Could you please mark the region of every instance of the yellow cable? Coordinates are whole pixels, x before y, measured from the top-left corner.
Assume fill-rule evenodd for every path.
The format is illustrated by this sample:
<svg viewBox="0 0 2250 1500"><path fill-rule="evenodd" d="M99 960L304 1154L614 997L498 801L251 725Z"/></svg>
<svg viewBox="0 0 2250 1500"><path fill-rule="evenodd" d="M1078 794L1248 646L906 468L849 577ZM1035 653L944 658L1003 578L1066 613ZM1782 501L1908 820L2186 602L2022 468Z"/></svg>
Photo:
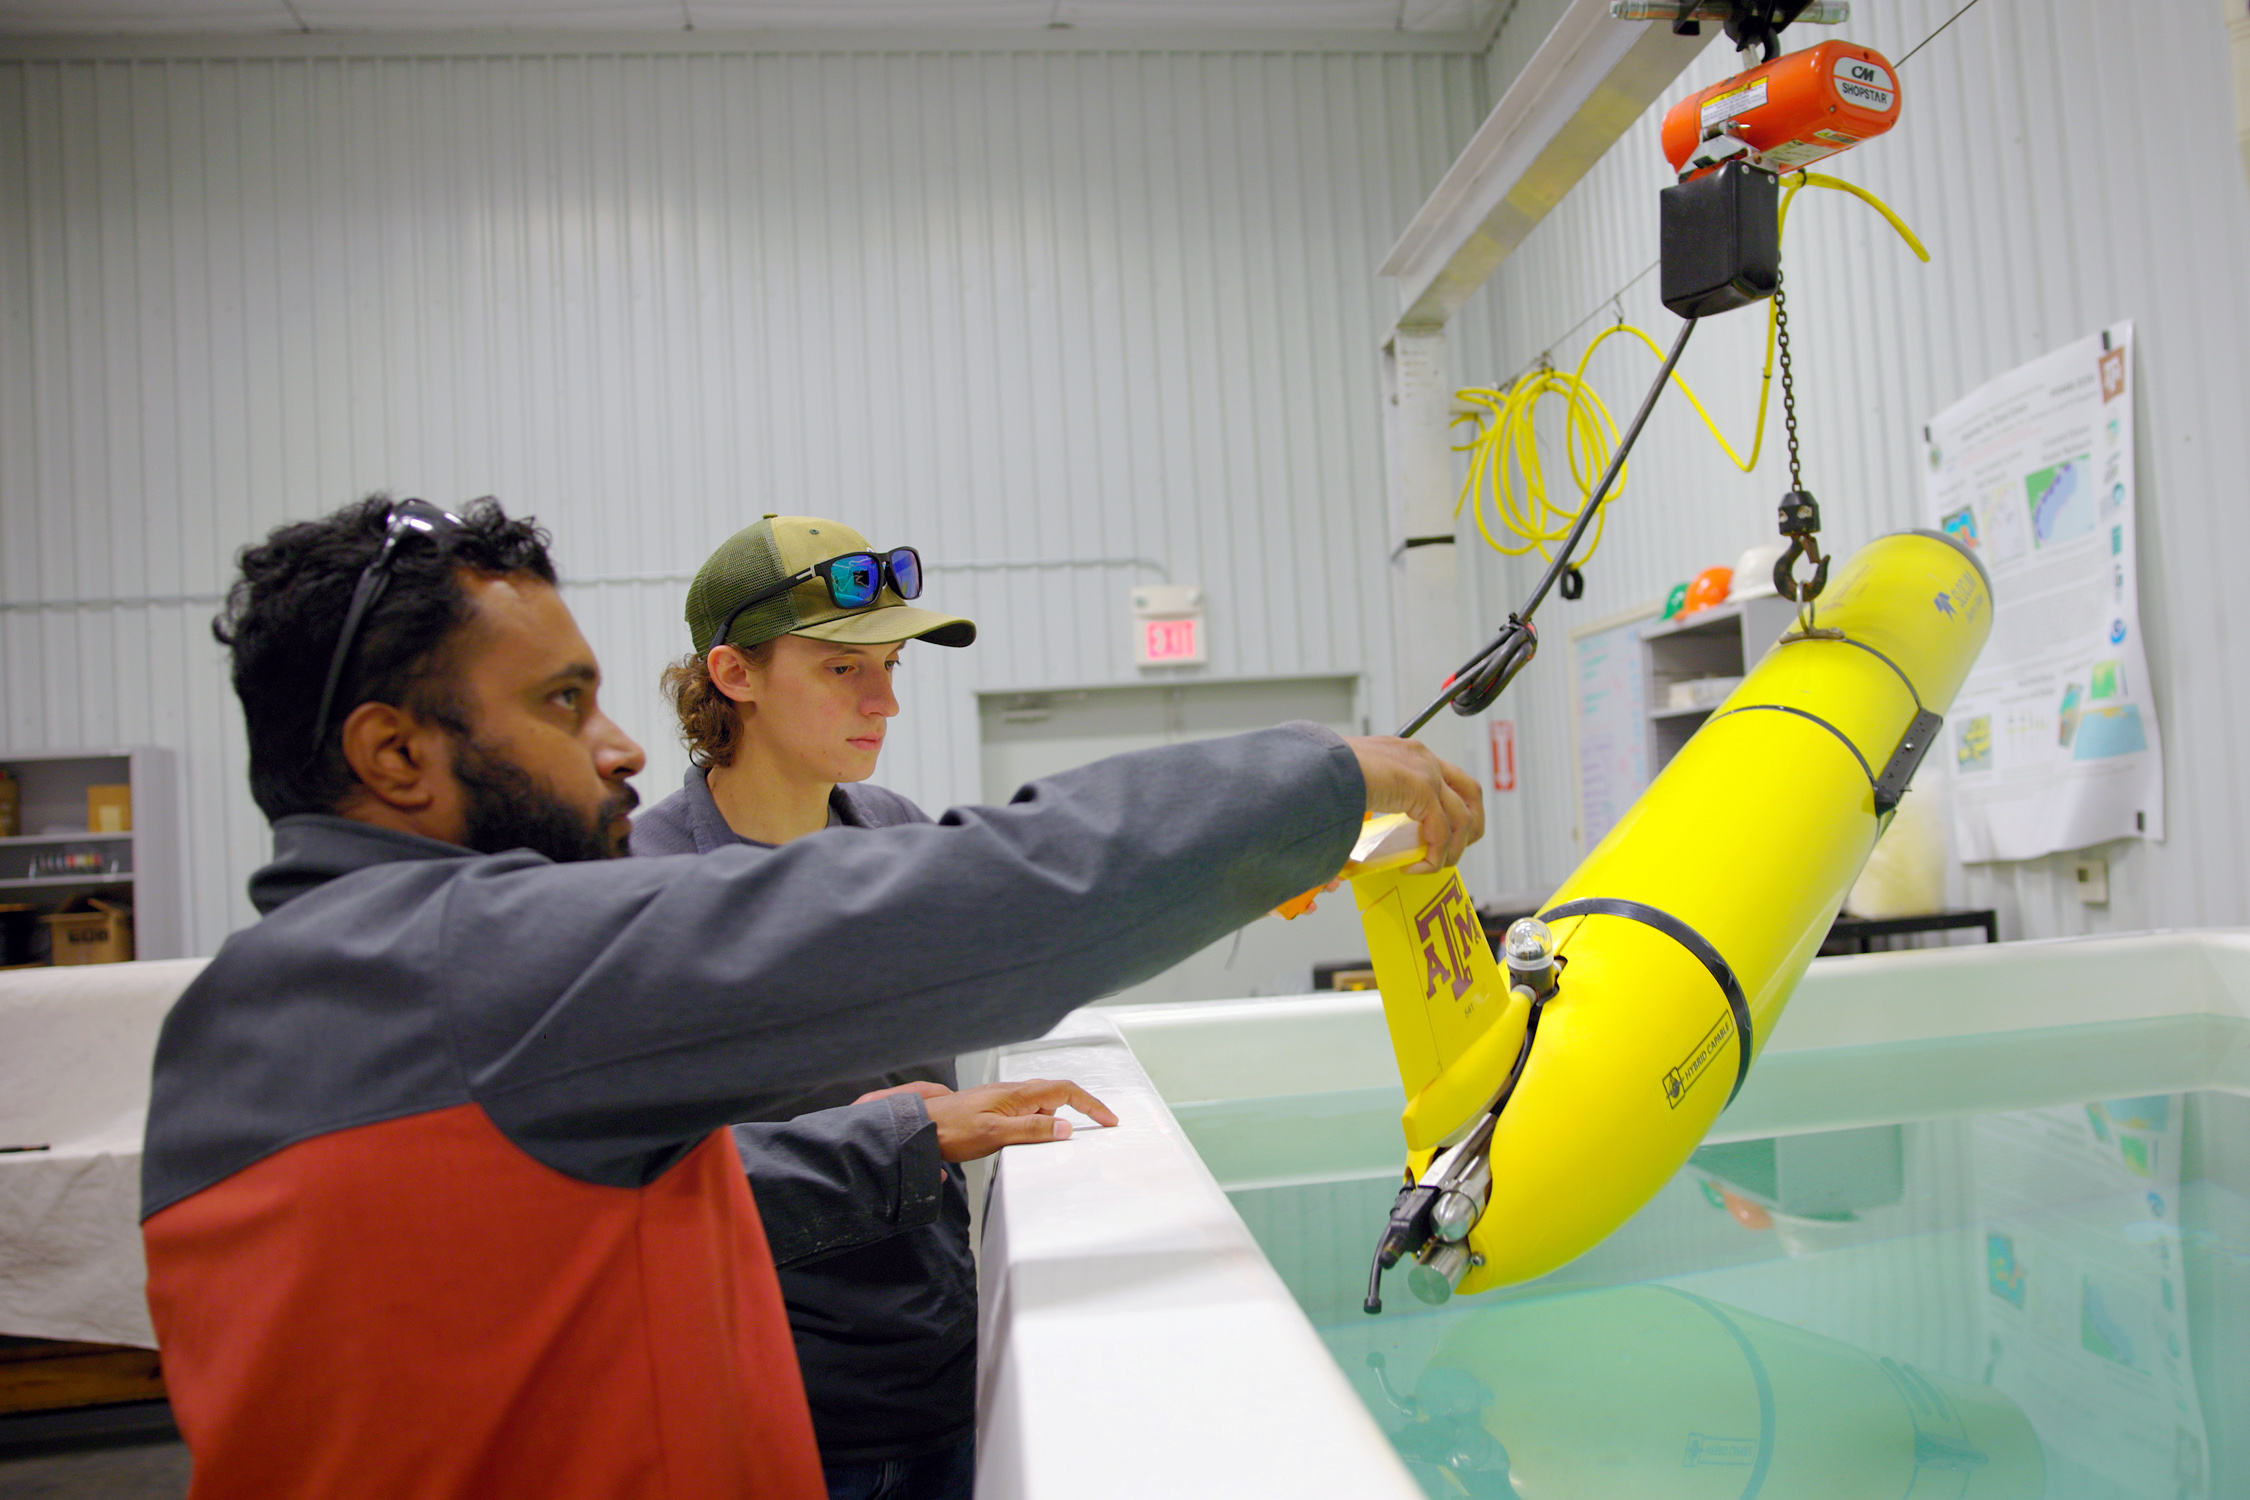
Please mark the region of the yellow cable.
<svg viewBox="0 0 2250 1500"><path fill-rule="evenodd" d="M1879 197L1858 185L1824 174L1802 171L1792 174L1795 178L1788 195L1784 196L1780 208L1781 227L1785 227L1786 216L1789 200L1799 188L1807 185L1845 192L1874 208L1889 224L1919 259L1926 263L1930 258L1929 252L1908 225Z"/></svg>
<svg viewBox="0 0 2250 1500"><path fill-rule="evenodd" d="M1665 352L1645 331L1620 321L1591 340L1575 369L1567 374L1542 364L1501 390L1471 388L1458 391L1456 398L1480 410L1454 420L1479 422L1482 429L1467 446L1470 468L1453 515L1472 503L1479 532L1492 549L1513 557L1536 549L1545 559L1548 543L1563 540L1579 513L1549 500L1534 426L1537 403L1548 394L1564 398L1566 453L1582 507L1600 473L1606 468L1618 431L1605 405L1583 375L1596 349L1616 333L1631 333L1661 362ZM1753 437L1748 458L1739 455L1697 395L1676 369L1672 379L1729 459L1742 473L1753 471L1761 455L1777 347L1778 303L1769 298L1766 343ZM1825 173L1795 172L1777 211L1777 239L1785 230L1789 202L1806 185L1845 192L1875 208L1923 262L1930 258L1925 246L1900 217L1874 193ZM1625 489L1628 466L1622 466L1578 560L1588 560L1599 545L1608 507ZM1504 544L1487 521L1487 498L1502 533L1520 539L1521 545Z"/></svg>

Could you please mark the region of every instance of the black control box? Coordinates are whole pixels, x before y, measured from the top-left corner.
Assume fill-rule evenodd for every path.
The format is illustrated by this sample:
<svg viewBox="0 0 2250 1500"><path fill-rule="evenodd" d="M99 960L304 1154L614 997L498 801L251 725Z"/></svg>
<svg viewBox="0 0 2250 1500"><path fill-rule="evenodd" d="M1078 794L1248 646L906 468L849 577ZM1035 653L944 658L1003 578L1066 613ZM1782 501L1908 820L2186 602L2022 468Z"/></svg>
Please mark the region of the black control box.
<svg viewBox="0 0 2250 1500"><path fill-rule="evenodd" d="M1777 288L1779 271L1778 178L1737 159L1695 179L1664 189L1661 195L1661 300L1670 311L1684 318L1724 312L1771 296Z"/></svg>

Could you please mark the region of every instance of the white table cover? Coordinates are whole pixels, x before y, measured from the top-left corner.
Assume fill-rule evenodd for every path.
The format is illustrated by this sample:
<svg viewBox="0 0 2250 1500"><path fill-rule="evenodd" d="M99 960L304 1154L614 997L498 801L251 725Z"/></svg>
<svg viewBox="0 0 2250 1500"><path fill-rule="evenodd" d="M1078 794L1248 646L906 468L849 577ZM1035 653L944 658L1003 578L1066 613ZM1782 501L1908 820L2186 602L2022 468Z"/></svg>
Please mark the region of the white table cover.
<svg viewBox="0 0 2250 1500"><path fill-rule="evenodd" d="M145 1297L145 1267L138 1224L139 1177L152 1056L159 1028L171 1005L206 961L196 959L0 972L0 1145L45 1145L46 1151L0 1153L0 1334L155 1347Z"/></svg>

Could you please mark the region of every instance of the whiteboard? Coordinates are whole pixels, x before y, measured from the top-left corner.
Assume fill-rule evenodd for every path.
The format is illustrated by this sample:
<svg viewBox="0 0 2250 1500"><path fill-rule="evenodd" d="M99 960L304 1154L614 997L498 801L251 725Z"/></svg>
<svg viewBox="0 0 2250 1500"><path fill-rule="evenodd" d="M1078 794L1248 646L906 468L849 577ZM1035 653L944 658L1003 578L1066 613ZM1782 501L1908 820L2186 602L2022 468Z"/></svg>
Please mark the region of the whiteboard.
<svg viewBox="0 0 2250 1500"><path fill-rule="evenodd" d="M1660 614L1662 606L1651 603L1578 627L1571 632L1574 689L1573 752L1577 813L1574 834L1580 856L1592 848L1623 816L1651 780L1646 714L1646 682L1640 636L1640 624Z"/></svg>

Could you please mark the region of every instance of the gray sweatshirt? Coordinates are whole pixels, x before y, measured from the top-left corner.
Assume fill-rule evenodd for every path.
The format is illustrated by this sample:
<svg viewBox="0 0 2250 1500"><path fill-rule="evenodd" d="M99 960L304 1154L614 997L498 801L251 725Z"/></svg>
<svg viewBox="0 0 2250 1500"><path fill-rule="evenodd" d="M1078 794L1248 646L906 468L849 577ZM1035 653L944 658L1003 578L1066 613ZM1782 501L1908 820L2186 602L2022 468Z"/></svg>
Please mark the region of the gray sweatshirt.
<svg viewBox="0 0 2250 1500"><path fill-rule="evenodd" d="M934 1129L920 1100L911 1094L855 1105L857 1096L919 1079L957 1086L953 1060L947 1058L832 1083L776 1108L766 1121L738 1124L733 1131L773 1252L823 1461L832 1465L910 1456L948 1446L974 1430L977 1303L967 1199L960 1168L943 1170ZM705 854L736 845L769 848L732 831L714 801L703 770L690 769L680 790L635 817L632 845L636 855ZM839 785L831 796L831 827L871 828L932 821L913 802L879 786Z"/></svg>
<svg viewBox="0 0 2250 1500"><path fill-rule="evenodd" d="M486 854L336 816L285 817L274 825L274 858L250 883L262 920L232 936L168 1014L157 1049L142 1170L152 1309L202 1479L301 1494L339 1461L397 1493L481 1494L473 1475L564 1473L621 1493L675 1463L682 1493L801 1490L814 1457L789 1329L727 1126L789 1108L810 1088L1041 1033L1076 1005L1155 973L1339 869L1360 826L1366 787L1348 745L1305 725L1127 755L1028 785L1007 806L954 809L937 824L833 829L782 847L557 865L527 850ZM400 1402L443 1399L444 1422L398 1430Z"/></svg>
<svg viewBox="0 0 2250 1500"><path fill-rule="evenodd" d="M1366 789L1350 747L1318 725L1293 726L1125 755L1026 785L1006 806L955 808L934 824L828 831L774 850L739 845L706 855L557 864L527 850L489 855L330 816L285 817L275 825L275 859L250 882L263 921L234 935L167 1018L157 1052L143 1170L144 1218L298 1142L358 1124L473 1104L523 1154L580 1182L634 1189L655 1181L714 1130L785 1108L811 1087L1040 1034L1077 1006L1157 973L1340 869L1360 828Z"/></svg>

